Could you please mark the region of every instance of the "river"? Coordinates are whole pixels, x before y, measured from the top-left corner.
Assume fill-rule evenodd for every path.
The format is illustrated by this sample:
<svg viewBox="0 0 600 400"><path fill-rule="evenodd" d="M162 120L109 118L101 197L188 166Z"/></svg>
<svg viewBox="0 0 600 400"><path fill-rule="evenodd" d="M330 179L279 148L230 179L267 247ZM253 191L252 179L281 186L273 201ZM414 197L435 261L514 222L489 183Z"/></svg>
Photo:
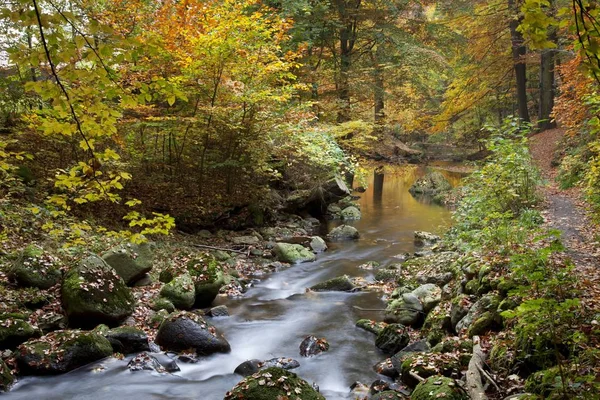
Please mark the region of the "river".
<svg viewBox="0 0 600 400"><path fill-rule="evenodd" d="M349 386L357 380L367 384L381 377L374 372L372 366L386 357L374 346L374 335L355 327L355 322L361 318L381 319L378 311L361 311L355 308L379 309L385 306L380 292L341 293L306 293L305 289L319 282L344 274L372 279L374 273L357 267L367 261L378 261L384 265L397 261L392 256L415 250L413 235L417 229L441 234L450 225L450 213L446 208L417 201L407 191L413 181L424 172L423 168L406 167L384 175L372 176L367 190L358 201L362 211L363 219L351 223L362 233L359 241L330 244L329 251L319 255L316 262L297 265L271 275L254 286L240 299L218 299L215 303L227 305L232 316L211 320L230 342L232 350L230 354L205 357L195 364L178 363L182 370L172 375L146 372L130 372L126 367L129 356L123 360L109 359L60 376L48 377L27 377L19 381L12 391L1 396L7 399L90 399L99 400L136 399L197 399L220 400L241 378L231 372L246 359L268 359L276 357L296 358L302 365L293 371L310 383L315 382L327 399L350 399ZM299 357L299 344L307 334L326 338L330 344L330 351L308 359ZM458 174L444 173L456 184ZM328 222L329 230L338 223Z"/></svg>

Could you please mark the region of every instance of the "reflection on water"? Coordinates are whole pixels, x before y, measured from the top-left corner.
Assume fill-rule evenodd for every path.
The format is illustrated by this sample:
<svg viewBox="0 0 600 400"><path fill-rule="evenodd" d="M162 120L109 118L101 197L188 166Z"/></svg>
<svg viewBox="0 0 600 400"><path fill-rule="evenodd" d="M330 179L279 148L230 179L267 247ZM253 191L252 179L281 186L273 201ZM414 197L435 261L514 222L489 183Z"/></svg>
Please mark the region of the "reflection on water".
<svg viewBox="0 0 600 400"><path fill-rule="evenodd" d="M301 366L294 371L305 379L318 385L327 399L349 399L349 387L356 379L369 384L380 377L373 371L372 366L387 357L375 348L373 335L355 327L356 320L363 318L381 319L378 311L364 311L354 308L379 309L385 306L379 293L372 292L354 293L306 293L306 288L324 280L344 274L372 279L372 272L357 268L360 264L372 260L385 264L392 262L395 254L415 251L413 234L416 229L442 233L450 224L450 214L445 208L417 201L407 191L414 180L426 171L422 168L407 167L374 174L370 179L369 189L359 199L363 215L362 220L351 222L361 232L361 239L355 242L332 243L328 252L319 255L316 262L294 266L268 277L247 292L243 299L218 299L218 303L227 304L232 316L212 321L229 341L232 348L231 354L206 357L196 364L180 364L182 371L174 375L155 375L143 372L130 373L126 368L127 360L111 359L62 376L41 378L26 378L18 384L15 390L6 395L7 399L165 399L221 399L241 378L231 372L243 361L254 358L290 357L299 359ZM299 358L298 347L303 338L310 334L325 337L331 345L331 350L319 356L307 359ZM101 364L104 369L99 372L88 372ZM328 229L341 222L330 221ZM455 174L452 183L457 183Z"/></svg>

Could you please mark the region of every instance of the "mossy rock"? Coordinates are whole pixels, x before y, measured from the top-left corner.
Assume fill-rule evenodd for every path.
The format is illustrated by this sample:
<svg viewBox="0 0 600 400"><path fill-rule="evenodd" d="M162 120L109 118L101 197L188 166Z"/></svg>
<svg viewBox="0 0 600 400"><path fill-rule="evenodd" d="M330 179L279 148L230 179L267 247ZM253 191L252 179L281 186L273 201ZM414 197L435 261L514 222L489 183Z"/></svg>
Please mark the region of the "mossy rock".
<svg viewBox="0 0 600 400"><path fill-rule="evenodd" d="M353 283L348 276L344 275L344 276L333 278L324 282L319 283L310 287L310 290L318 292L329 291L347 291L345 292L353 291L356 287Z"/></svg>
<svg viewBox="0 0 600 400"><path fill-rule="evenodd" d="M357 229L349 225L341 225L331 230L327 236L330 240L335 241L355 240L359 238L360 235Z"/></svg>
<svg viewBox="0 0 600 400"><path fill-rule="evenodd" d="M487 311L482 314L475 320L472 323L469 327L467 333L468 336L471 337L478 335L482 335L486 333L491 330L498 329L502 328L502 318L495 312Z"/></svg>
<svg viewBox="0 0 600 400"><path fill-rule="evenodd" d="M304 400L325 400L325 397L318 393L312 386L292 372L279 368L272 367L262 370L257 373L245 378L240 382L229 392L225 396L224 400L250 399L253 400L270 400L287 398L292 399L298 398Z"/></svg>
<svg viewBox="0 0 600 400"><path fill-rule="evenodd" d="M200 280L195 282L195 300L194 307L199 308L205 308L210 306L219 293L220 289L224 286L225 282L225 278L222 274L220 277L213 281L204 281Z"/></svg>
<svg viewBox="0 0 600 400"><path fill-rule="evenodd" d="M45 251L42 248L35 245L29 245L23 251L18 259L9 270L9 276L17 282L20 287L32 287L42 289L48 289L60 282L62 274L60 268L60 263L59 259Z"/></svg>
<svg viewBox="0 0 600 400"><path fill-rule="evenodd" d="M414 372L422 378L426 378L440 374L447 377L460 375L461 367L459 360L452 354L436 353L420 353L407 356L402 363L401 368L401 379L408 387L415 387L420 382L409 373Z"/></svg>
<svg viewBox="0 0 600 400"><path fill-rule="evenodd" d="M348 206L341 211L341 218L344 220L357 220L361 219L362 216L360 210L355 206Z"/></svg>
<svg viewBox="0 0 600 400"><path fill-rule="evenodd" d="M402 273L398 281L398 285L410 285L432 283L442 287L453 279L459 271L459 267L455 264L460 257L459 253L447 251L441 252L434 252L421 257L412 258L404 262L401 269Z"/></svg>
<svg viewBox="0 0 600 400"><path fill-rule="evenodd" d="M396 353L407 346L410 340L406 327L400 324L389 324L382 330L378 334L375 341L375 346L385 353L391 355Z"/></svg>
<svg viewBox="0 0 600 400"><path fill-rule="evenodd" d="M423 311L423 307L418 297L411 293L405 293L400 298L389 303L385 311L385 322L396 323L409 326L417 325L422 319Z"/></svg>
<svg viewBox="0 0 600 400"><path fill-rule="evenodd" d="M0 393L3 392L9 391L14 382L15 382L15 378L12 374L9 368L1 358L0 360Z"/></svg>
<svg viewBox="0 0 600 400"><path fill-rule="evenodd" d="M466 331L472 336L490 329L496 329L501 327L502 319L497 313L497 311L500 301L499 295L491 294L487 294L475 302L464 317L456 324L456 332ZM471 330L472 325L477 321L477 326ZM490 314L484 314L488 312Z"/></svg>
<svg viewBox="0 0 600 400"><path fill-rule="evenodd" d="M135 301L130 290L113 268L108 265L100 258L96 256L91 256L82 261L78 266L71 269L64 277L61 290L63 307L67 315L70 326L90 328L102 323L112 326L118 325L134 311Z"/></svg>
<svg viewBox="0 0 600 400"><path fill-rule="evenodd" d="M418 179L417 179L409 189L409 192L414 196L435 196L452 190L452 185L440 171L433 171Z"/></svg>
<svg viewBox="0 0 600 400"><path fill-rule="evenodd" d="M228 342L217 331L214 327L206 322L203 318L196 314L189 312L182 311L171 314L167 319L163 321L156 336L156 343L166 350L175 351L182 351L194 349L198 355L210 355L216 353L226 353L230 352L231 348Z"/></svg>
<svg viewBox="0 0 600 400"><path fill-rule="evenodd" d="M467 294L473 295L477 294L478 291L480 287L480 284L478 279L472 279L465 284L464 292Z"/></svg>
<svg viewBox="0 0 600 400"><path fill-rule="evenodd" d="M141 244L127 243L115 247L103 254L102 259L115 270L120 277L124 280L127 285L132 285L146 274L151 271L153 264L153 256L149 243L143 243Z"/></svg>
<svg viewBox="0 0 600 400"><path fill-rule="evenodd" d="M391 390L387 390L382 392L374 394L370 399L373 400L403 400L407 398L402 394L398 392Z"/></svg>
<svg viewBox="0 0 600 400"><path fill-rule="evenodd" d="M525 387L526 391L535 394L542 396L545 399L558 399L563 398L562 393L563 385L559 367L553 367L548 369L537 372L529 376L525 382Z"/></svg>
<svg viewBox="0 0 600 400"><path fill-rule="evenodd" d="M0 349L12 349L32 338L40 336L40 331L32 326L26 321L24 320L24 316L19 314L0 314Z"/></svg>
<svg viewBox="0 0 600 400"><path fill-rule="evenodd" d="M382 322L377 322L372 320L366 319L361 319L356 322L357 327L377 335L384 329L387 324Z"/></svg>
<svg viewBox="0 0 600 400"><path fill-rule="evenodd" d="M154 300L151 305L151 309L155 311L165 310L169 313L173 313L176 309L173 303L169 300L165 298L161 297L159 297Z"/></svg>
<svg viewBox="0 0 600 400"><path fill-rule="evenodd" d="M18 366L22 374L41 375L47 375L64 373L101 359L111 356L113 352L110 342L102 336L93 332L84 332L76 330L69 331L59 331L51 333L39 339L31 340L20 345L15 353Z"/></svg>
<svg viewBox="0 0 600 400"><path fill-rule="evenodd" d="M299 244L295 244L285 243L276 243L273 249L275 255L279 261L294 264L306 262L311 262L316 260L315 254L309 249Z"/></svg>
<svg viewBox="0 0 600 400"><path fill-rule="evenodd" d="M160 292L160 296L170 301L176 308L184 310L191 309L195 302L195 286L191 276L186 273L177 277L163 287Z"/></svg>
<svg viewBox="0 0 600 400"><path fill-rule="evenodd" d="M440 303L442 298L442 291L440 287L436 285L431 283L421 285L411 292L419 299L419 300L423 306L423 311L427 313Z"/></svg>
<svg viewBox="0 0 600 400"><path fill-rule="evenodd" d="M446 302L439 304L432 310L428 313L422 327L422 332L427 338L429 343L434 346L441 341L443 337L450 333L452 329L450 313L450 304Z"/></svg>
<svg viewBox="0 0 600 400"><path fill-rule="evenodd" d="M387 283L396 282L400 276L400 271L396 269L387 268L383 268L377 270L374 275L374 279L378 282Z"/></svg>
<svg viewBox="0 0 600 400"><path fill-rule="evenodd" d="M454 379L442 376L431 376L424 381L419 383L415 388L411 395L411 400L436 400L442 398L445 400L469 400L469 397L466 391L460 387Z"/></svg>

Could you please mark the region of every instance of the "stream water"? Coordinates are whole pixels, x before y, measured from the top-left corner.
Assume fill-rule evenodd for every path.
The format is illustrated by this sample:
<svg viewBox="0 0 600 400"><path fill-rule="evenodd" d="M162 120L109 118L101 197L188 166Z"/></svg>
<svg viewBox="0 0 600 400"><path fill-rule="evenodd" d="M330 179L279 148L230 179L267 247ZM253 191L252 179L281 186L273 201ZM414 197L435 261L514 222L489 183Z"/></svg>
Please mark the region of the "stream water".
<svg viewBox="0 0 600 400"><path fill-rule="evenodd" d="M381 293L373 292L345 293L306 293L305 288L327 279L345 274L373 279L372 272L357 268L360 264L372 260L385 264L395 262L394 255L415 250L413 236L415 229L442 233L450 224L450 213L446 208L417 201L408 192L408 188L425 169L410 167L391 174L373 176L368 189L359 200L363 217L352 224L361 232L361 238L357 241L331 244L328 251L319 255L316 262L297 265L271 275L254 286L241 299L218 299L216 303L227 304L232 316L211 320L230 342L232 350L230 354L206 357L196 364L178 363L182 370L173 375L144 372L130 372L126 367L129 356L123 360L109 359L57 377L27 377L18 382L12 391L2 396L7 399L111 399L198 399L219 400L242 378L231 372L243 361L254 358L263 360L278 357L290 357L299 360L301 365L293 371L310 383L315 382L327 399L350 399L349 386L357 380L367 384L380 377L371 368L386 357L374 346L374 335L355 327L356 320L363 318L381 319L381 314L375 311L360 311L353 306L375 310L384 307ZM330 351L308 359L299 357L299 343L309 334L327 338L331 346ZM459 175L445 172L448 178L455 182L459 179ZM332 228L335 222L330 222L328 228Z"/></svg>

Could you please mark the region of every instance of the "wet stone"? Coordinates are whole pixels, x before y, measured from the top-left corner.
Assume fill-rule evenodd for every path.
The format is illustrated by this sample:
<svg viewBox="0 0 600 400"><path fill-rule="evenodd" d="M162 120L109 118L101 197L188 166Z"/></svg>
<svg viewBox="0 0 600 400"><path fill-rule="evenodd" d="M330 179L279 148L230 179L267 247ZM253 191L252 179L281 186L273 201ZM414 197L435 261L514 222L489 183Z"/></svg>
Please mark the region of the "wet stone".
<svg viewBox="0 0 600 400"><path fill-rule="evenodd" d="M300 355L304 357L310 357L321 353L329 350L329 344L325 338L318 338L314 336L307 336L302 342L299 347L300 349Z"/></svg>

